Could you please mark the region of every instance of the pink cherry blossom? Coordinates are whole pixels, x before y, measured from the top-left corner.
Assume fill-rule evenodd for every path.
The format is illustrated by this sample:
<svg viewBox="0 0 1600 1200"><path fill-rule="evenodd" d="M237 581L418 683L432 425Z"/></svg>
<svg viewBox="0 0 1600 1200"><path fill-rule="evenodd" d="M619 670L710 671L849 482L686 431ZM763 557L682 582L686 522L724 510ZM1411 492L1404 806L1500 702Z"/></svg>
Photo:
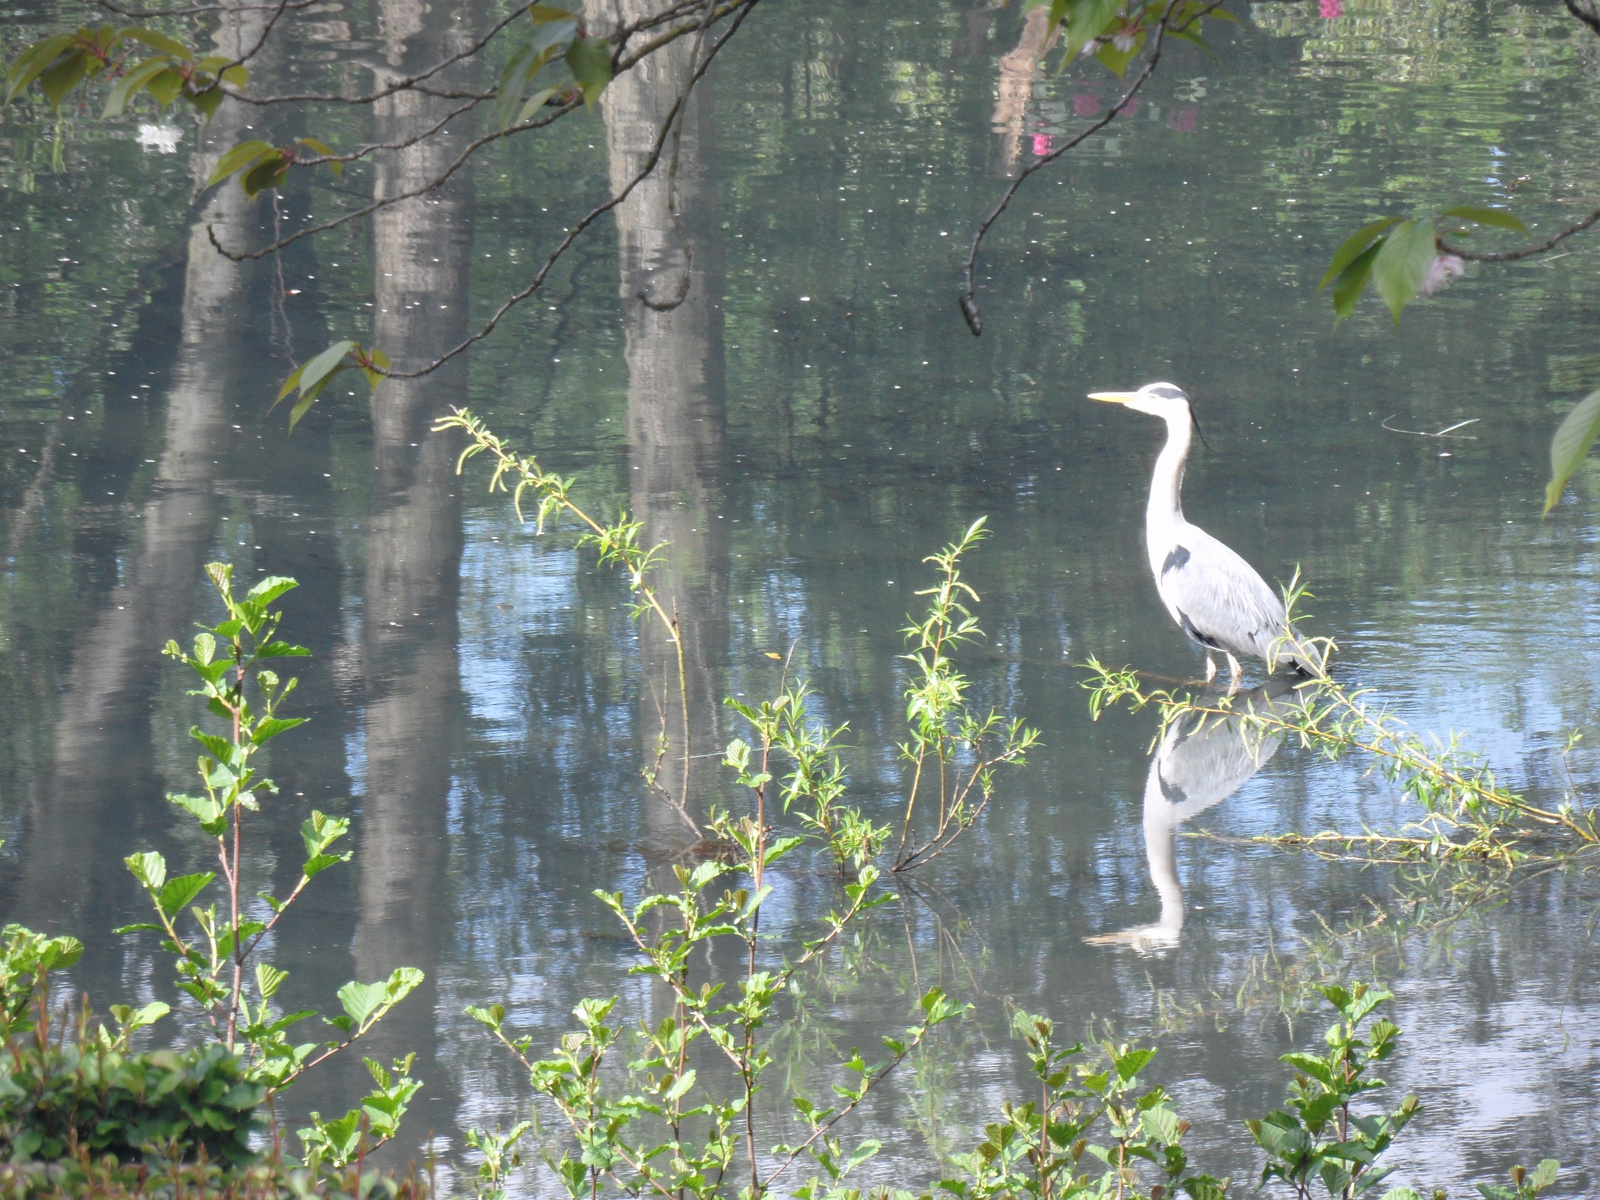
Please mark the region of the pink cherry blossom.
<svg viewBox="0 0 1600 1200"><path fill-rule="evenodd" d="M1418 290L1421 296L1431 296L1440 291L1455 279L1463 277L1465 273L1465 264L1461 258L1452 254L1444 254L1436 257L1430 267L1427 275Z"/></svg>
<svg viewBox="0 0 1600 1200"><path fill-rule="evenodd" d="M1035 157L1044 157L1050 153L1052 141L1051 135L1046 134L1035 134L1032 138L1032 152Z"/></svg>
<svg viewBox="0 0 1600 1200"><path fill-rule="evenodd" d="M1080 117L1092 117L1098 115L1102 110L1102 104L1095 96L1083 93L1073 95L1073 112Z"/></svg>
<svg viewBox="0 0 1600 1200"><path fill-rule="evenodd" d="M1336 19L1342 16L1342 0L1320 0L1320 16L1324 19Z"/></svg>

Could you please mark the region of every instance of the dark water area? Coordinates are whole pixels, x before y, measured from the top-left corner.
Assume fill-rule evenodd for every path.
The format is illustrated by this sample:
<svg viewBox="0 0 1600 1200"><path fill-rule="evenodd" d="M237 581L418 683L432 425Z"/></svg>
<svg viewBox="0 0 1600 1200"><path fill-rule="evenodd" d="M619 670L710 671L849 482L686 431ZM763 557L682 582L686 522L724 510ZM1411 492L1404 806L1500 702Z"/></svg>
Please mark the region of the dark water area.
<svg viewBox="0 0 1600 1200"><path fill-rule="evenodd" d="M641 782L661 725L667 646L629 619L626 584L562 527L540 538L430 424L461 403L565 476L598 513L633 512L668 550L661 580L687 628L696 804L735 801L716 750L743 730L718 699L770 695L788 653L828 723L844 723L853 801L884 822L901 811L905 620L932 576L922 559L982 515L992 535L967 564L987 638L961 658L983 701L1027 717L1043 738L976 827L818 973L777 1048L785 1077L820 1086L840 1056L908 1023L918 991L936 981L976 1011L864 1105L856 1131L884 1142L866 1177L917 1187L1022 1085L1023 1059L1005 1031L1015 1007L1159 1045L1153 1072L1192 1123L1196 1166L1246 1181L1260 1168L1240 1122L1282 1102L1285 1053L1324 1027L1306 985L1340 970L1386 981L1404 1037L1387 1077L1423 1098L1395 1181L1453 1191L1547 1156L1568 1164L1559 1192L1591 1193L1600 1138L1600 980L1593 940L1599 880L1575 867L1524 879L1469 907L1458 884L1185 836L1394 825L1415 814L1380 776L1285 745L1256 773L1189 759L1222 800L1182 822L1146 809L1153 716L1090 718L1079 665L1088 656L1183 680L1200 666L1151 587L1140 525L1159 424L1084 400L1085 392L1171 378L1193 395L1209 442L1189 461L1185 512L1278 581L1305 572L1315 632L1338 638L1341 675L1421 730L1481 748L1503 781L1545 804L1596 789L1599 474L1586 466L1549 520L1539 520L1551 430L1600 376L1595 244L1580 237L1547 259L1477 269L1394 324L1374 297L1338 330L1314 285L1345 234L1382 213L1508 202L1540 235L1593 206L1600 161L1589 127L1600 51L1553 3L1346 0L1335 20L1308 3L1256 4L1215 37L1218 59L1175 46L1131 113L1028 182L980 257L981 340L962 325L954 299L969 234L1013 174L1119 94L1099 66L1034 69L1015 8L819 0L758 9L712 70L684 125L676 226L658 179L581 240L541 293L453 366L420 382L334 385L290 438L272 397L289 369L339 337L357 337L414 366L461 339L525 281L574 217L638 167L673 81L621 78L592 111L483 155L445 189L297 243L275 262L233 264L211 251L206 232L253 245L431 178L473 131L249 202L232 186L190 198L221 150L246 137L300 135L300 114L222 111L206 131L149 112L122 121L12 107L0 122L0 704L0 902L5 918L85 940L73 981L105 1005L173 995L155 945L110 934L145 911L121 858L146 847L197 870L211 849L164 793L191 787L193 702L160 645L216 612L200 567L225 558L243 578L292 574L285 630L311 648L294 706L312 721L274 745L255 891L293 886L306 806L353 818L354 863L321 876L272 942L289 1005L329 1005L339 984L416 964L429 982L384 1024L373 1053L418 1052L422 1090L402 1150L465 1164L460 1130L527 1115L527 1083L462 1009L503 999L516 1030L552 1045L580 996L619 994L635 1016L659 1005L592 889L639 894L684 840L681 823ZM272 89L365 85L333 59L428 64L502 14L491 4L381 2L327 9L255 70ZM781 943L837 900L822 856L779 876L769 914ZM436 118L423 106L338 114L329 142L391 141ZM357 1062L290 1093L296 1113L345 1105L365 1076ZM19 7L0 19L7 54L66 14ZM675 294L689 274L684 303L657 313L638 297Z"/></svg>

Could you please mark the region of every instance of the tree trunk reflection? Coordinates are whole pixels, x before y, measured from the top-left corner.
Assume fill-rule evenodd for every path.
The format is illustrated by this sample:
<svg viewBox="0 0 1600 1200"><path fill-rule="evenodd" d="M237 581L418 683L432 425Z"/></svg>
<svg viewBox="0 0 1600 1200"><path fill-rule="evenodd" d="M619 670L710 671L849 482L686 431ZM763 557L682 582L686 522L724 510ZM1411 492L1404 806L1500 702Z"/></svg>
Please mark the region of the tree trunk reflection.
<svg viewBox="0 0 1600 1200"><path fill-rule="evenodd" d="M137 515L138 542L130 548L122 578L77 644L63 692L51 781L36 794L30 807L30 834L17 893L17 919L81 935L110 924L75 912L92 889L121 878L121 856L132 851L137 810L128 800L141 793L160 792L159 785L133 782L152 779L150 707L161 671L160 649L168 638L186 636L203 583L201 570L219 517L218 465L228 445L232 393L241 385L250 356L242 344L251 332L245 291L257 271L217 254L207 238L207 225L238 242L247 241L260 215L236 185L212 190L189 232L179 345L151 499ZM228 103L202 131L192 170L197 185L203 184L221 154L241 139L248 114ZM265 12L245 11L225 17L215 41L217 53L231 56L256 40ZM271 70L271 62L257 62L257 71Z"/></svg>
<svg viewBox="0 0 1600 1200"><path fill-rule="evenodd" d="M363 981L383 978L398 965L418 966L428 974L425 985L392 1014L369 1052L387 1057L417 1050L417 1073L426 1083L408 1120L410 1146L429 1131L453 1127L442 1070L434 1055L438 962L449 920L447 810L460 717L457 648L457 604L462 535L454 440L428 432L437 417L466 401L466 361L459 359L431 376L383 382L372 402L374 499L368 523L362 607L362 646L365 686L365 793L358 826L359 912L355 944L356 971ZM400 368L420 366L465 336L474 195L469 168L433 193L383 209L374 219L374 340ZM471 26L465 6L425 5L416 0L386 0L381 9L384 57L398 73L455 53L470 42ZM414 187L434 177L460 154L471 130L464 120L425 142L378 158L375 189L378 198ZM397 141L435 123L452 103L405 90L377 104L375 141Z"/></svg>
<svg viewBox="0 0 1600 1200"><path fill-rule="evenodd" d="M685 655L691 752L696 756L714 753L722 744L723 667L728 649L727 533L721 512L726 458L721 249L714 222L713 133L708 85L702 79L687 106L679 144L674 197L670 177L671 146L659 167L615 211L629 379L628 423L632 512L644 525L644 544L668 543L657 587L666 607L678 615ZM611 185L620 191L644 164L661 125L692 71L693 38L685 38L613 82L602 97ZM657 782L672 797L684 794L684 711L680 699L675 648L657 623L640 623L642 662L641 726L647 766L654 761L657 732L671 739ZM687 841L688 829L658 796L647 800L645 826L653 843L670 846ZM649 7L638 0L591 0L591 22L603 29L642 16ZM689 789L690 810L698 816L716 773L715 758L696 758Z"/></svg>

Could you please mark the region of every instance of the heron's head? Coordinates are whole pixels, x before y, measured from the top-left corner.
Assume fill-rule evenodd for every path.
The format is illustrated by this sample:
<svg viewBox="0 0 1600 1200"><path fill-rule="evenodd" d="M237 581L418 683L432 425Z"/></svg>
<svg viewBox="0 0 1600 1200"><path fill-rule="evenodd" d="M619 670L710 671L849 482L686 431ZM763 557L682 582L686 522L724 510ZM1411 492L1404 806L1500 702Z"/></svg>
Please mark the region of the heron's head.
<svg viewBox="0 0 1600 1200"><path fill-rule="evenodd" d="M1136 392L1098 392L1089 394L1090 399L1104 402L1120 404L1136 411L1165 419L1190 422L1194 420L1192 406L1184 391L1171 383L1158 382L1145 385Z"/></svg>

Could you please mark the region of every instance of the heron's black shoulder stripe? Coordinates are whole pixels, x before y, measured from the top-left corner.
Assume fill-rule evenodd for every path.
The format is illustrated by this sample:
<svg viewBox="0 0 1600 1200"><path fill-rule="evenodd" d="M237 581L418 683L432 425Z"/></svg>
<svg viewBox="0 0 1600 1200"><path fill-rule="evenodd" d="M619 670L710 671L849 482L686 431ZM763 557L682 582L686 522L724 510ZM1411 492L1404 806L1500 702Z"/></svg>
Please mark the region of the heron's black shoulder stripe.
<svg viewBox="0 0 1600 1200"><path fill-rule="evenodd" d="M1219 650L1224 649L1217 641L1197 630L1187 614L1177 609L1181 628L1183 632L1201 645L1212 649Z"/></svg>
<svg viewBox="0 0 1600 1200"><path fill-rule="evenodd" d="M1163 579L1169 571L1182 568L1191 558L1189 550L1185 547L1178 545L1167 555L1162 565L1160 574Z"/></svg>

